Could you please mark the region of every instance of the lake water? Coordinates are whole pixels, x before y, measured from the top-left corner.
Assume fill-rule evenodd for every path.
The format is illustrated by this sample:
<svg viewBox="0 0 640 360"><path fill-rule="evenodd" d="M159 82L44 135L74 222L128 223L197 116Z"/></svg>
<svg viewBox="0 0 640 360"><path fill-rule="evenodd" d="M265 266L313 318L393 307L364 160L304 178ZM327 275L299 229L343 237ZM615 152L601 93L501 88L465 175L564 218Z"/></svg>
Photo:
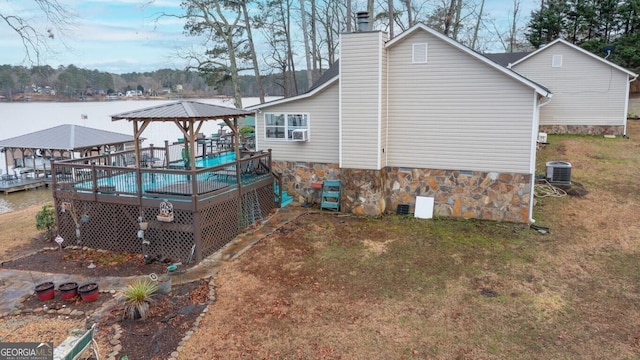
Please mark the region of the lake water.
<svg viewBox="0 0 640 360"><path fill-rule="evenodd" d="M117 100L115 101L83 102L0 102L0 140L11 138L33 132L65 124L74 124L104 130L133 135L133 124L124 120L112 121L110 116L119 113L175 102L175 100ZM6 195L0 195L0 213L11 211L52 201L50 189L35 190L13 193ZM157 123L149 126L142 135L145 139L143 146L153 144L157 146L163 146L165 140L172 142L183 136L179 129L172 123ZM188 99L195 101L229 107L233 107L233 99ZM208 135L218 132L219 126L214 121L203 124L201 132ZM243 98L243 106L249 106L259 103L259 98ZM0 154L0 168L5 172L6 167L4 154ZM271 98L266 101L272 100L278 98Z"/></svg>

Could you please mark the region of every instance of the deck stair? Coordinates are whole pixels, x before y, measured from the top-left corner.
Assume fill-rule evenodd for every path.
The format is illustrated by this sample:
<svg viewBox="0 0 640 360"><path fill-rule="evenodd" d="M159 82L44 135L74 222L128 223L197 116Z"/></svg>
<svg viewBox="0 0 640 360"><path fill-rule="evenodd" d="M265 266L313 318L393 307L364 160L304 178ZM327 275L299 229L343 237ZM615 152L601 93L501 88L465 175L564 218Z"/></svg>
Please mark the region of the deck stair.
<svg viewBox="0 0 640 360"><path fill-rule="evenodd" d="M282 200L280 204L281 208L285 207L292 203L294 198L290 195L288 193L284 188L282 191ZM277 183L274 183L275 201L278 202L279 187L278 187Z"/></svg>

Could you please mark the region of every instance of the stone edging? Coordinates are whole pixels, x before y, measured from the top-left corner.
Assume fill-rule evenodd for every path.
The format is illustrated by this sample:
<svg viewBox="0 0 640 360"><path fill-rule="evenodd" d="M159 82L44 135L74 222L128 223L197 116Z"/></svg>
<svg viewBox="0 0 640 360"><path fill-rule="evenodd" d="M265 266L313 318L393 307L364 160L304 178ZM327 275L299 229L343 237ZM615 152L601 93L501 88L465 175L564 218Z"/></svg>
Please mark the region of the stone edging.
<svg viewBox="0 0 640 360"><path fill-rule="evenodd" d="M176 349L171 354L167 360L176 360L179 358L180 352L184 351L184 347L186 343L190 338L198 329L202 319L208 311L208 306L215 302L216 296L216 286L212 276L208 283L209 289L208 298L204 308L191 327L180 341ZM117 360L119 354L122 349L120 339L122 335L122 330L120 324L115 324L111 326L114 330L114 334L109 343L111 346L111 350L107 355L106 360ZM90 327L89 321L88 319L86 326Z"/></svg>

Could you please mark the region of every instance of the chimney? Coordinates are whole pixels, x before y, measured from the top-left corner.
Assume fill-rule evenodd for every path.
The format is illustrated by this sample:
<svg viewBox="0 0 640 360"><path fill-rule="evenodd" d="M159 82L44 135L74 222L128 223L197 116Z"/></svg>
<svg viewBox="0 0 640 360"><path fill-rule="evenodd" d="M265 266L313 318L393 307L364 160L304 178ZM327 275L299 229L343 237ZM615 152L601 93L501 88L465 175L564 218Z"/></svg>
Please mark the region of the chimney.
<svg viewBox="0 0 640 360"><path fill-rule="evenodd" d="M368 31L369 29L369 15L367 11L361 11L356 13L357 19L357 31L362 32Z"/></svg>

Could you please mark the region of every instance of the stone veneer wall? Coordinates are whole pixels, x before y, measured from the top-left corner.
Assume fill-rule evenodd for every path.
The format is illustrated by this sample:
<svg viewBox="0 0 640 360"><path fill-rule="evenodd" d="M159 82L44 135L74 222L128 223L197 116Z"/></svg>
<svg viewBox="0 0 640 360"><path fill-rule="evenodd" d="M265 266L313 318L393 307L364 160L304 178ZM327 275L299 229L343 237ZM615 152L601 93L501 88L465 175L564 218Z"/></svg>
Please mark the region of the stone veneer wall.
<svg viewBox="0 0 640 360"><path fill-rule="evenodd" d="M620 125L616 126L594 125L542 125L539 127L540 131L549 134L566 134L589 135L615 135L619 136L624 135L624 126Z"/></svg>
<svg viewBox="0 0 640 360"><path fill-rule="evenodd" d="M412 212L414 208L416 196L434 197L434 216L446 216L526 223L529 219L530 184L532 179L530 174L483 172L462 173L458 170L411 169L390 167L379 170L340 169L337 164L327 164L274 161L274 169L283 174L284 185L288 192L302 202L308 194L313 194L316 203L320 202L320 190L314 192L309 191L312 181L335 180L342 180L342 188L341 211L370 216L376 216L386 213L395 213L398 204L409 204Z"/></svg>

